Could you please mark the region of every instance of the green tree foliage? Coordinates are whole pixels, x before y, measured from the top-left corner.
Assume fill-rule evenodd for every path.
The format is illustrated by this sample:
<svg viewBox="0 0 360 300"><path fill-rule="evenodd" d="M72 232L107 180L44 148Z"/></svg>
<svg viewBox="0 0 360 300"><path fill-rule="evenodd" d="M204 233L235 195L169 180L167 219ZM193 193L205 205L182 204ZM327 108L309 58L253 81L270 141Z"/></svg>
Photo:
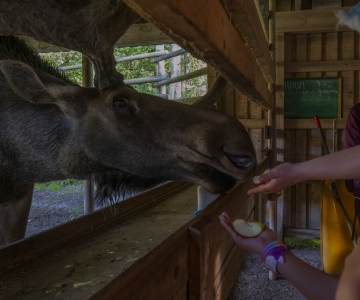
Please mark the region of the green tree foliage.
<svg viewBox="0 0 360 300"><path fill-rule="evenodd" d="M48 61L53 65L57 67L71 66L74 65L81 64L82 62L82 56L80 52L71 51L67 52L56 52L44 53L42 58ZM82 84L82 71L81 69L78 69L74 70L66 71L66 74L70 80L80 85Z"/></svg>
<svg viewBox="0 0 360 300"><path fill-rule="evenodd" d="M152 62L152 58L145 58L145 59L121 62L116 65L116 69L127 79L150 77L156 76L156 64ZM70 66L74 65L81 64L82 58L81 53L73 51L67 52L58 52L44 53L43 58L55 66L60 67ZM182 85L182 98L202 95L206 92L206 75L186 81ZM114 54L117 59L118 58L151 52L155 52L155 46L140 46L136 47L114 48ZM206 64L199 60L193 57L189 54L182 55L181 64L181 74L186 74L206 66ZM134 88L140 92L151 94L156 94L157 90L152 83L147 83L145 84L141 84L133 85ZM82 84L82 76L81 69L65 71L70 79L80 85ZM165 66L167 75L170 77L170 60L165 60ZM165 45L165 50L170 50L170 45Z"/></svg>
<svg viewBox="0 0 360 300"><path fill-rule="evenodd" d="M121 62L116 65L116 70L123 74L125 79L129 79L151 77L156 76L156 64L152 62L152 58L145 58L145 59ZM155 46L140 46L136 47L114 48L114 56L117 58L153 52L155 51ZM156 88L154 88L152 83L147 83L145 84L141 84L133 85L134 88L140 92L151 94L156 94L157 92Z"/></svg>

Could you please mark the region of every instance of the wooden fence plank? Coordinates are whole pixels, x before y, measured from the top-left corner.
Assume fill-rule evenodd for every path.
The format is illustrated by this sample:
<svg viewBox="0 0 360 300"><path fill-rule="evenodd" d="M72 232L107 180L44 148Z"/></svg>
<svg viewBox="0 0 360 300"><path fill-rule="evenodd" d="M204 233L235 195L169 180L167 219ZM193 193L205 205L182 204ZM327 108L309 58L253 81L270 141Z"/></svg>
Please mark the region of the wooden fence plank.
<svg viewBox="0 0 360 300"><path fill-rule="evenodd" d="M104 299L102 300L119 299L187 299L188 269L188 224L173 234L158 246L150 253L137 261L129 268L102 289L92 296L89 300Z"/></svg>
<svg viewBox="0 0 360 300"><path fill-rule="evenodd" d="M296 228L306 228L307 208L307 195L306 188L307 188L305 183L300 183L296 185ZM306 130L296 130L296 158L295 162L302 162L307 160L307 135Z"/></svg>
<svg viewBox="0 0 360 300"><path fill-rule="evenodd" d="M297 33L304 33L327 32L335 32L338 20L334 13L334 8L323 8L325 9L307 10L294 11L280 12L276 13L276 32ZM353 31L346 26L339 26L338 31ZM341 9L345 10L351 9L348 7Z"/></svg>
<svg viewBox="0 0 360 300"><path fill-rule="evenodd" d="M197 218L196 222L191 225L189 229L189 243L190 247L189 252L189 265L191 266L189 276L189 299L199 300L216 299L227 299L242 262L245 255L245 251L236 246L230 236L226 232L218 220L218 216L224 211L229 213L232 218L247 218L254 205L252 198L247 196L247 190L254 184L250 181L237 186L225 196L221 196L215 201L206 207ZM262 173L268 166L268 159L266 158L259 164L259 172ZM240 202L238 198L244 196Z"/></svg>
<svg viewBox="0 0 360 300"><path fill-rule="evenodd" d="M237 106L236 109L236 114L237 118L241 119L245 119L250 120L249 117L249 111L248 107L249 105L249 101L247 98L247 97L237 90L236 89L236 94L235 94Z"/></svg>
<svg viewBox="0 0 360 300"><path fill-rule="evenodd" d="M359 98L360 90L359 92L360 86L360 67L358 70L354 70L354 105L359 102ZM355 60L359 60L360 56L360 36L358 32L354 32L354 58Z"/></svg>
<svg viewBox="0 0 360 300"><path fill-rule="evenodd" d="M172 43L172 39L152 24L145 23L143 24L135 24L129 27L129 28L121 38L116 42L115 47L141 46L146 45L156 45ZM40 42L29 37L22 36L21 38L30 46L40 53L48 52L67 51L71 51L65 48L49 44L44 42Z"/></svg>
<svg viewBox="0 0 360 300"><path fill-rule="evenodd" d="M343 114L342 115L346 117L350 109L354 104L354 71L345 71L340 73L340 76L343 77L343 103L342 110ZM341 59L354 59L354 32L342 32L341 49Z"/></svg>
<svg viewBox="0 0 360 300"><path fill-rule="evenodd" d="M290 196L291 202L291 222L290 227L296 227L296 213L297 207L296 203L297 199L296 192L296 185L290 188L291 192ZM296 130L291 130L290 140L291 142L291 162L295 162L296 160L297 143L296 142Z"/></svg>
<svg viewBox="0 0 360 300"><path fill-rule="evenodd" d="M347 69L341 67L339 64L340 63L344 66L352 66L356 67L357 63L355 60L350 61L338 60L338 33L334 32L335 33L327 33L326 36L327 43L326 44L326 61L319 63L328 63L328 61L332 61L329 64L334 63L334 69L328 68L330 69L324 69L321 71L326 71L325 76L328 77L338 77L338 71L345 70ZM360 60L359 62L359 70L360 68Z"/></svg>
<svg viewBox="0 0 360 300"><path fill-rule="evenodd" d="M290 228L286 228L285 231L284 235L287 237L299 238L312 239L319 239L320 237L320 231L316 229L308 229Z"/></svg>
<svg viewBox="0 0 360 300"><path fill-rule="evenodd" d="M283 222L285 227L291 227L291 222L292 196L291 194L292 188L288 188L284 190L284 218ZM291 137L292 130L287 129L286 124L284 124L284 141L285 145L284 154L284 161L293 161L293 150L294 142ZM284 61L285 65L290 62L294 59L295 48L296 44L293 42L295 41L294 36L290 35L285 35L284 54ZM291 76L290 74L286 74L286 76Z"/></svg>
<svg viewBox="0 0 360 300"><path fill-rule="evenodd" d="M295 186L296 204L295 202L296 210L296 216L292 216L296 218L296 227L301 228L306 228L306 196L307 196L305 183L300 183ZM295 162L301 162L306 160L307 156L307 134L306 130L296 130L295 137L296 135L296 149ZM296 61L304 62L308 60L308 53L310 45L310 40L306 34L296 35ZM307 77L307 73L300 72L302 73L296 73L296 77L301 78Z"/></svg>
<svg viewBox="0 0 360 300"><path fill-rule="evenodd" d="M306 228L319 229L320 227L320 190L318 185L314 185L306 184L306 205L307 211L306 224ZM313 129L309 129L307 138L308 138L307 144L309 145L307 150L308 154L306 158L307 160L322 156L322 143L319 132L314 123L313 124ZM322 34L310 34L310 47L308 48L309 54L309 60L312 61L320 62L323 60L322 41ZM322 77L322 72L310 72L308 77L313 78Z"/></svg>
<svg viewBox="0 0 360 300"><path fill-rule="evenodd" d="M192 185L184 182L171 182L157 188L115 204L114 204L111 210L107 207L76 219L38 234L26 239L21 240L4 248L0 249L0 255L2 259L0 261L0 268L11 264L16 261L18 263L23 260L27 260L44 252L48 251L54 247L59 247L80 234L84 235L96 231L114 221L118 222L133 215L149 208L159 203L170 196L180 192Z"/></svg>
<svg viewBox="0 0 360 300"><path fill-rule="evenodd" d="M285 73L298 72L319 72L317 71L332 73L337 73L337 71L356 71L360 70L360 60L356 59L352 60L343 60L335 61L337 60L328 61L324 61L302 62L295 62L285 63ZM333 35L337 36L337 33L328 33L328 35ZM334 49L337 50L337 44ZM332 75L328 77L333 77Z"/></svg>
<svg viewBox="0 0 360 300"><path fill-rule="evenodd" d="M235 91L234 87L228 84L225 90L223 99L224 101L224 112L231 116L235 116Z"/></svg>
<svg viewBox="0 0 360 300"><path fill-rule="evenodd" d="M230 268L234 268L238 270L245 255L245 250L237 251L241 258L237 266L234 266L232 261L225 259L233 252L234 243L231 237L225 233L224 229L218 221L218 216L223 211L228 212L232 218L247 218L254 205L250 198L239 201L238 195L246 195L247 190L253 183L244 183L241 187L239 186L236 191L232 192L223 199L219 199L207 207L201 214L201 219L190 227L190 236L192 240L190 245L196 248L189 251L194 256L190 257L190 264L194 263L199 265L199 272L190 276L191 280L189 289L191 293L189 299L226 299L231 289L237 274L233 272L226 273L226 269Z"/></svg>
<svg viewBox="0 0 360 300"><path fill-rule="evenodd" d="M286 119L285 122L285 127L289 129L309 129L313 128L314 124L314 123L313 119ZM322 118L321 123L323 129L332 129L334 120L332 119L323 119ZM346 118L341 118L336 121L336 128L340 129L344 129L346 124Z"/></svg>
<svg viewBox="0 0 360 300"><path fill-rule="evenodd" d="M278 12L291 11L291 1L287 0L277 0L276 3L276 11Z"/></svg>
<svg viewBox="0 0 360 300"><path fill-rule="evenodd" d="M276 117L275 121L276 127L276 142L275 153L274 153L277 163L284 162L285 141L284 140L284 77L284 48L285 42L283 33L277 33L276 36L276 90L276 111L275 109ZM284 192L277 198L277 203L273 204L271 210L275 212L275 216L272 217L275 219L274 229L277 233L281 239L283 235L283 210Z"/></svg>

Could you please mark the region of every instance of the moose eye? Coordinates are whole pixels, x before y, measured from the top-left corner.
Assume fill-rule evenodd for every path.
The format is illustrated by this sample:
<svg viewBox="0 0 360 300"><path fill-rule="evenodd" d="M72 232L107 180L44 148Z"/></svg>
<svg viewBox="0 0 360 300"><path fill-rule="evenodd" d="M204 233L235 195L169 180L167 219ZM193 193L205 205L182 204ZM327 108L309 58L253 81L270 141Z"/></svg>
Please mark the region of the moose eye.
<svg viewBox="0 0 360 300"><path fill-rule="evenodd" d="M128 100L122 95L118 95L114 97L113 102L114 106L119 107L124 107L128 105Z"/></svg>

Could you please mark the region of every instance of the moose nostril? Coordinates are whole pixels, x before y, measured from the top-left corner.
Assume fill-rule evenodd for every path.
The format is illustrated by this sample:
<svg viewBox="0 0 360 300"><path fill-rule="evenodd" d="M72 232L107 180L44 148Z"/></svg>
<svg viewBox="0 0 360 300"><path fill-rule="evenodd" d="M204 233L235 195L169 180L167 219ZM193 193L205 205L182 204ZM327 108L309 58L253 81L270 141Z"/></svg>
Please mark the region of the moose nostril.
<svg viewBox="0 0 360 300"><path fill-rule="evenodd" d="M233 163L239 167L244 168L248 168L253 165L253 160L252 156L247 155L238 153L231 151L230 151L225 148L223 148L223 150L228 157Z"/></svg>

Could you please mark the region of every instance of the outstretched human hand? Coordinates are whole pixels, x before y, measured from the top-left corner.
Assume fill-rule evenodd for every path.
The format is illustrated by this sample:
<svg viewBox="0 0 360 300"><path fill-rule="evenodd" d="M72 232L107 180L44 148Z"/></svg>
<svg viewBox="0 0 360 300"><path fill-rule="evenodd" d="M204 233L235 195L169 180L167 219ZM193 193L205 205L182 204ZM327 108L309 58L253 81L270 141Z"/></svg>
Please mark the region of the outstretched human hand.
<svg viewBox="0 0 360 300"><path fill-rule="evenodd" d="M284 189L297 183L302 181L300 174L299 165L300 164L284 163L279 165L270 171L264 174L259 177L260 184L253 188L248 191L248 194L262 193L264 194L275 193L279 192Z"/></svg>
<svg viewBox="0 0 360 300"><path fill-rule="evenodd" d="M238 234L234 229L232 224L233 222L227 213L223 212L219 217L221 223L224 227L229 233L235 242L242 248L248 251L260 254L266 245L267 245L271 242L278 240L277 236L272 230L267 227L261 232L261 234L256 237L250 238L243 237Z"/></svg>

